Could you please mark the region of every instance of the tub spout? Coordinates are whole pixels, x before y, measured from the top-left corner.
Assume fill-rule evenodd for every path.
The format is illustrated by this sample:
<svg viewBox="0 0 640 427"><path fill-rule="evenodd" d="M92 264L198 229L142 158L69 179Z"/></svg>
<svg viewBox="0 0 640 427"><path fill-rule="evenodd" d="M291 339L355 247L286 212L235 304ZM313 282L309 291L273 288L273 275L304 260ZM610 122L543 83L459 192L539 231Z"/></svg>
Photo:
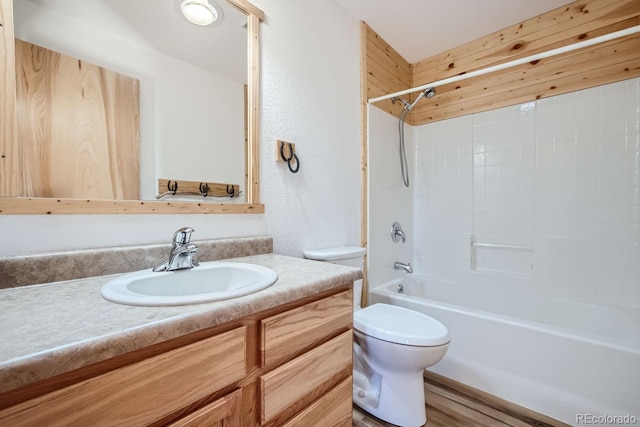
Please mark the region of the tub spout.
<svg viewBox="0 0 640 427"><path fill-rule="evenodd" d="M398 270L402 269L406 271L408 273L413 273L413 269L410 263L406 263L396 262L394 264L394 269Z"/></svg>

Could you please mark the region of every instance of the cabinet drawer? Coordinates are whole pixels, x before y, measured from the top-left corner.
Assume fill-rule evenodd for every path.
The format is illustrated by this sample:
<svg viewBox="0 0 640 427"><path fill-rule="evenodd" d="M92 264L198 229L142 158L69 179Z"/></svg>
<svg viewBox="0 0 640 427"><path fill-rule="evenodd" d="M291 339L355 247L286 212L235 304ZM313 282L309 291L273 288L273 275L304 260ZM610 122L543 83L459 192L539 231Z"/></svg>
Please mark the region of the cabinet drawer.
<svg viewBox="0 0 640 427"><path fill-rule="evenodd" d="M321 385L345 369L351 366L352 358L352 331L348 330L337 337L272 371L260 377L261 419L262 424L270 420Z"/></svg>
<svg viewBox="0 0 640 427"><path fill-rule="evenodd" d="M353 305L353 292L349 290L270 317L261 321L262 339L261 343L262 361L263 365L276 364L322 342L336 334L352 327Z"/></svg>
<svg viewBox="0 0 640 427"><path fill-rule="evenodd" d="M319 399L289 421L285 423L282 427L290 427L327 426L339 426L348 427L352 426L352 378L350 377L328 393Z"/></svg>
<svg viewBox="0 0 640 427"><path fill-rule="evenodd" d="M0 425L23 426L85 425L97 426L146 425L204 397L221 388L243 378L245 374L246 328L244 326L115 370L99 376L15 405L0 412Z"/></svg>
<svg viewBox="0 0 640 427"><path fill-rule="evenodd" d="M167 426L168 427L239 427L241 420L241 411L240 413L242 390L238 390L219 399Z"/></svg>

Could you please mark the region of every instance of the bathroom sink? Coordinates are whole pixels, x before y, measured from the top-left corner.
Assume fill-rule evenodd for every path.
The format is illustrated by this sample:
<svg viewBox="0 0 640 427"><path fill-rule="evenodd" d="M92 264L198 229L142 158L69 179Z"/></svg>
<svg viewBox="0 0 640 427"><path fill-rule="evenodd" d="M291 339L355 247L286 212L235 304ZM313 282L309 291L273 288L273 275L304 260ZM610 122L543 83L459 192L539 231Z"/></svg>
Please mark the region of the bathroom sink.
<svg viewBox="0 0 640 427"><path fill-rule="evenodd" d="M123 304L146 306L184 305L188 304L201 303L233 298L253 293L271 286L278 278L276 272L266 267L246 263L213 261L200 263L198 267L188 269L165 272L154 272L150 269L129 273L111 280L103 285L101 293L104 298L110 301Z"/></svg>

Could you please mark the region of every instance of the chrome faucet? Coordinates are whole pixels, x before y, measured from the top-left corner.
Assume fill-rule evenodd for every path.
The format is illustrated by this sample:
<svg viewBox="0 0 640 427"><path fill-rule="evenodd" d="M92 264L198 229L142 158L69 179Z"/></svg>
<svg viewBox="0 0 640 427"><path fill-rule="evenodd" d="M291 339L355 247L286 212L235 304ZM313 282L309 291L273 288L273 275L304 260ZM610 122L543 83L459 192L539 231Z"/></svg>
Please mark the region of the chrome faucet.
<svg viewBox="0 0 640 427"><path fill-rule="evenodd" d="M176 231L173 236L173 245L168 259L153 267L153 271L156 272L171 271L183 269L188 269L199 266L199 263L194 258L198 248L195 244L189 242L191 235L195 230L190 227L183 227Z"/></svg>
<svg viewBox="0 0 640 427"><path fill-rule="evenodd" d="M394 264L394 269L398 270L402 269L406 271L408 273L413 273L413 269L410 263L406 263L396 262Z"/></svg>

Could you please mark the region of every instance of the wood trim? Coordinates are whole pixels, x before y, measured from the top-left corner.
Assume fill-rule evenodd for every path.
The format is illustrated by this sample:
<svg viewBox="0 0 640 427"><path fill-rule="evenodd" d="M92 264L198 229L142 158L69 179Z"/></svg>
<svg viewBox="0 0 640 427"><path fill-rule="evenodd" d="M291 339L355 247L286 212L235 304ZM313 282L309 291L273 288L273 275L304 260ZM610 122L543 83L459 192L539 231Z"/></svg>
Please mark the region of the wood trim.
<svg viewBox="0 0 640 427"><path fill-rule="evenodd" d="M249 132L248 128L249 112L249 95L248 84L243 85L244 93L243 92L244 100L244 142L245 146L244 155L244 164L245 166L244 181L245 195L249 186L249 171L250 167L249 152ZM245 200L248 201L248 195Z"/></svg>
<svg viewBox="0 0 640 427"><path fill-rule="evenodd" d="M436 373L426 370L424 374L425 384L425 398L427 405L428 420L436 421L431 414L437 411L450 417L454 415L464 424L479 422L483 425L492 425L499 421L505 425L516 426L569 427L569 425L555 419L503 399ZM486 424L483 424L479 418L483 413L486 418Z"/></svg>
<svg viewBox="0 0 640 427"><path fill-rule="evenodd" d="M361 247L368 248L368 101L368 88L367 84L368 76L368 44L367 39L368 25L362 20L360 26L360 64L361 80L360 84L361 104ZM363 259L363 272L361 298L361 306L365 308L368 304L368 293L367 266L368 258L366 253Z"/></svg>
<svg viewBox="0 0 640 427"><path fill-rule="evenodd" d="M247 193L247 202L250 204L258 204L260 200L259 179L259 165L260 161L259 152L259 124L260 108L259 104L260 84L260 30L259 26L260 20L265 20L263 14L261 19L255 14L250 14L248 20L248 30L250 35L248 39L248 62L249 66L248 75L248 81L250 82L248 94L248 133L247 156L250 161L247 167L247 178L248 182Z"/></svg>
<svg viewBox="0 0 640 427"><path fill-rule="evenodd" d="M141 214L245 214L264 213L266 207L262 204L226 204L203 202L183 202L112 200L49 199L31 198L20 198L0 197L0 214Z"/></svg>
<svg viewBox="0 0 640 427"><path fill-rule="evenodd" d="M229 3L243 12L250 15L254 15L258 17L259 21L265 21L265 15L263 11L246 0L225 0Z"/></svg>
<svg viewBox="0 0 640 427"><path fill-rule="evenodd" d="M17 140L16 105L16 88L15 55L13 17L13 0L1 0L0 5L0 56L0 87L4 93L0 97L0 196L16 196L22 193L21 178L22 164L19 147L13 142Z"/></svg>

